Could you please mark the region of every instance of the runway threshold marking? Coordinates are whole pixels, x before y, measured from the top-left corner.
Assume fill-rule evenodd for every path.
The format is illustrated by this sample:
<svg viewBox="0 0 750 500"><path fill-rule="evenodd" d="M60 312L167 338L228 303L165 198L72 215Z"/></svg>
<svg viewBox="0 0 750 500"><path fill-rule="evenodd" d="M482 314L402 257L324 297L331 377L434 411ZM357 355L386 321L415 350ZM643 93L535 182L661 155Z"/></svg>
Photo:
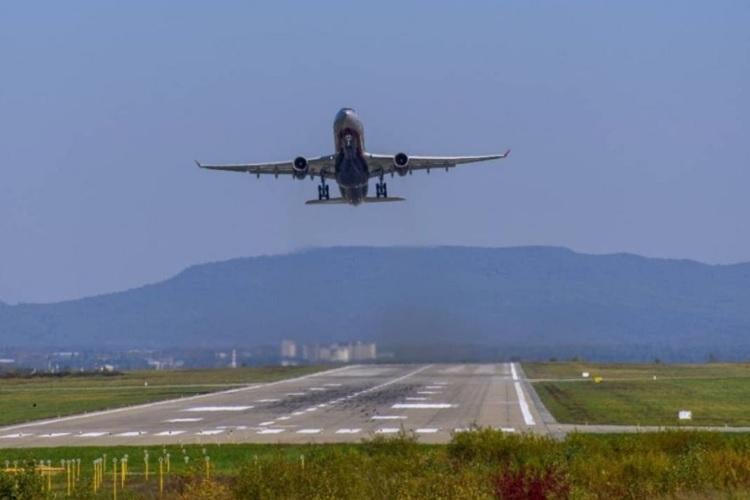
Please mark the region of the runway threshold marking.
<svg viewBox="0 0 750 500"><path fill-rule="evenodd" d="M514 386L520 408L524 421L527 426L532 426L536 424L532 414L520 383L520 379L516 370L515 363L511 363L511 374L514 382Z"/></svg>
<svg viewBox="0 0 750 500"><path fill-rule="evenodd" d="M337 430L335 433L338 434L356 434L360 432L362 430L359 428L342 428Z"/></svg>

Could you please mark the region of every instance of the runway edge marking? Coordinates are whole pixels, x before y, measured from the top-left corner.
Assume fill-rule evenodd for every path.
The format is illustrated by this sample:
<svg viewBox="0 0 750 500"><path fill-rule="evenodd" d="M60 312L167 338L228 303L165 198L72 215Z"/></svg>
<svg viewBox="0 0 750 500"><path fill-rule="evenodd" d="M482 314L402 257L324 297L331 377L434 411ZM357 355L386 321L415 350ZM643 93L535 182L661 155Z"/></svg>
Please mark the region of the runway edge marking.
<svg viewBox="0 0 750 500"><path fill-rule="evenodd" d="M521 386L520 379L516 370L515 363L511 363L511 373L519 405L524 421L527 426L532 426L536 424Z"/></svg>

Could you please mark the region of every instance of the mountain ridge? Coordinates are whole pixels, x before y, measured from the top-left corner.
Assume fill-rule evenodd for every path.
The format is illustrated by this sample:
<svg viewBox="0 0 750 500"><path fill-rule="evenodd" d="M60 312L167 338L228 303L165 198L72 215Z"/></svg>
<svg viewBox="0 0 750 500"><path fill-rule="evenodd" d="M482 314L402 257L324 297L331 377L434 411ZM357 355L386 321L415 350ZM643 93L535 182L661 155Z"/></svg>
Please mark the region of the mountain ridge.
<svg viewBox="0 0 750 500"><path fill-rule="evenodd" d="M535 246L498 248L441 246L435 247L343 247L315 248L289 254L239 258L191 266L165 280L122 291L49 304L0 305L0 346L80 346L108 348L186 346L197 347L273 344L286 337L308 342L371 339L386 345L402 344L466 343L493 346L548 346L550 352L563 345L652 345L704 349L719 342L738 353L750 345L750 263L718 265L683 259L650 258L627 253L600 255L581 254L562 247Z"/></svg>

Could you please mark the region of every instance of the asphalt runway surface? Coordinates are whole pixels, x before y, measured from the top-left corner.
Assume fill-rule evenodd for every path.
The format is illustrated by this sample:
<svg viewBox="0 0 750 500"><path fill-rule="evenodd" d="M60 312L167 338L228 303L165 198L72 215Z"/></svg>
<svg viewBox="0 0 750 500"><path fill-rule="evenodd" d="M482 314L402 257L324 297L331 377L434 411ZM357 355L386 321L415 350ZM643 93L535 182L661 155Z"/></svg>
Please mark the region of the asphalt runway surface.
<svg viewBox="0 0 750 500"><path fill-rule="evenodd" d="M422 443L441 443L449 441L453 433L465 431L475 425L500 429L506 432L547 432L532 392L518 363L435 365L354 365L271 383L251 385L226 391L0 428L0 448L55 446L127 445L209 443L275 443L352 442L378 435L394 435L403 430L414 432Z"/></svg>

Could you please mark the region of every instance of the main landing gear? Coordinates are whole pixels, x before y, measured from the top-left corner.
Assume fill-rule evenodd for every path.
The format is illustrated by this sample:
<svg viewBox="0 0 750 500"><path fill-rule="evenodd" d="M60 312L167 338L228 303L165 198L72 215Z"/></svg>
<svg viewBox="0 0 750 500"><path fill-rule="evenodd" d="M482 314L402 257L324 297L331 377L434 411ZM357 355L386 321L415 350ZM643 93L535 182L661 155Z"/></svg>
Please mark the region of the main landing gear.
<svg viewBox="0 0 750 500"><path fill-rule="evenodd" d="M321 177L321 183L318 187L318 199L319 201L326 200L330 200L329 186L325 183L325 181L324 177Z"/></svg>
<svg viewBox="0 0 750 500"><path fill-rule="evenodd" d="M376 185L376 198L386 198L388 197L387 190L387 184L384 182L382 174L380 180Z"/></svg>

